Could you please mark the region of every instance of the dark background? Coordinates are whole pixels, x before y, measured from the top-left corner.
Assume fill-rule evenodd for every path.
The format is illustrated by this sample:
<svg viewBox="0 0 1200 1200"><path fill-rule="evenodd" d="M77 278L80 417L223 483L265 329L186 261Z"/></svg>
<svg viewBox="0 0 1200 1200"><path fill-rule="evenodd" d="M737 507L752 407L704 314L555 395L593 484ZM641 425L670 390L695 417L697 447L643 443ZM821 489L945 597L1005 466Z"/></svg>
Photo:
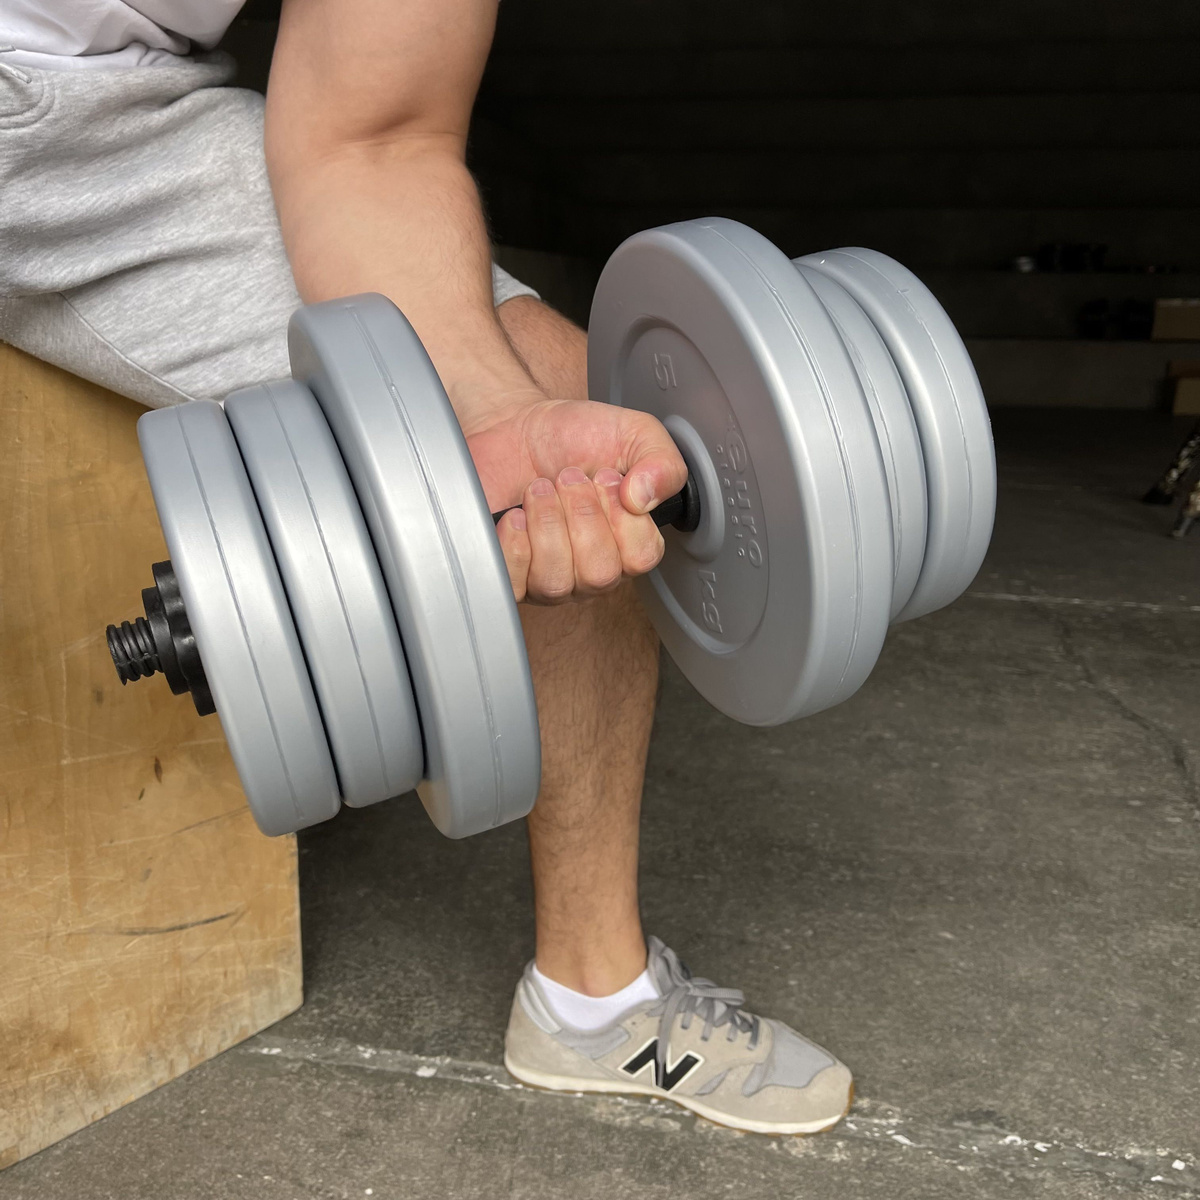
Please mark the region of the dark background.
<svg viewBox="0 0 1200 1200"><path fill-rule="evenodd" d="M716 213L750 222L792 255L846 242L866 242L920 267L994 269L1050 240L1107 242L1115 265L1171 264L1200 272L1200 6L1192 0L1008 0L980 5L954 0L864 1L848 4L711 0L503 0L493 53L477 105L471 154L500 243L602 259L624 237L645 226ZM277 5L251 4L226 44L242 59L244 81L262 86Z"/></svg>
<svg viewBox="0 0 1200 1200"><path fill-rule="evenodd" d="M960 0L844 4L713 0L613 0L602 4L552 0L503 0L496 45L478 105L474 155L500 241L593 256L605 256L620 239L645 226L716 213L747 221L792 254L852 241L869 243L918 267L994 268L1048 240L1107 242L1120 265L1170 262L1200 270L1200 5L1188 0L964 3Z"/></svg>
<svg viewBox="0 0 1200 1200"><path fill-rule="evenodd" d="M1152 409L1164 405L1167 362L1200 355L1194 345L1154 345L1145 340L1154 297L1200 295L1200 9L1194 0L1035 0L814 3L708 0L503 0L495 45L477 105L469 151L503 263L582 323L599 266L620 240L641 228L696 216L723 215L752 224L792 256L844 244L872 245L908 263L932 286L967 339L991 404ZM278 6L268 0L250 5L225 41L249 86L265 86ZM1012 260L1053 242L1105 246L1102 271L1018 274ZM1081 339L1081 310L1087 304L1143 306L1145 328L1107 331L1109 342Z"/></svg>

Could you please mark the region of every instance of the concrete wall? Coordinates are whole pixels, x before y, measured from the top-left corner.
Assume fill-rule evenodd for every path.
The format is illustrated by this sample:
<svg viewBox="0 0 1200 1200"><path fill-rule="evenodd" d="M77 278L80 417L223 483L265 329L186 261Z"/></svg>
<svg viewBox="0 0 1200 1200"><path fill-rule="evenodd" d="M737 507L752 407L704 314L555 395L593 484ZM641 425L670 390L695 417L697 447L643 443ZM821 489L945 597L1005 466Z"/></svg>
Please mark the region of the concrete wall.
<svg viewBox="0 0 1200 1200"><path fill-rule="evenodd" d="M1200 359L1200 342L1106 342L1052 339L967 338L966 343L990 407L1061 407L1169 410L1170 399L1166 377L1170 362Z"/></svg>

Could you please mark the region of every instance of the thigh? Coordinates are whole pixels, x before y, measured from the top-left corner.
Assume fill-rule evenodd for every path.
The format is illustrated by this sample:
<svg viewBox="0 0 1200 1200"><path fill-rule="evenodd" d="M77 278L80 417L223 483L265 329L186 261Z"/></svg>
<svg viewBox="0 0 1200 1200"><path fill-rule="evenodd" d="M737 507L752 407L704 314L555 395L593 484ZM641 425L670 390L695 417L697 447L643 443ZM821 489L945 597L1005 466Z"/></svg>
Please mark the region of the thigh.
<svg viewBox="0 0 1200 1200"><path fill-rule="evenodd" d="M283 247L262 149L263 99L256 93L228 86L231 63L218 59L174 66L115 70L36 71L0 69L0 339L153 407L199 398L220 399L235 389L288 375L287 321L300 302ZM493 283L498 302L534 292L496 267Z"/></svg>
<svg viewBox="0 0 1200 1200"><path fill-rule="evenodd" d="M196 398L218 398L237 388L287 373L286 324L298 301L279 233L262 152L262 97L227 85L226 63L185 63L178 66L113 70L20 72L26 78L8 81L9 98L23 87L28 106L24 122L7 131L0 181L6 198L0 232L11 248L0 271L0 335L30 352L153 406Z"/></svg>
<svg viewBox="0 0 1200 1200"><path fill-rule="evenodd" d="M497 313L510 341L537 384L548 395L557 399L588 400L587 371L587 335L582 329L536 297L522 294L498 306Z"/></svg>

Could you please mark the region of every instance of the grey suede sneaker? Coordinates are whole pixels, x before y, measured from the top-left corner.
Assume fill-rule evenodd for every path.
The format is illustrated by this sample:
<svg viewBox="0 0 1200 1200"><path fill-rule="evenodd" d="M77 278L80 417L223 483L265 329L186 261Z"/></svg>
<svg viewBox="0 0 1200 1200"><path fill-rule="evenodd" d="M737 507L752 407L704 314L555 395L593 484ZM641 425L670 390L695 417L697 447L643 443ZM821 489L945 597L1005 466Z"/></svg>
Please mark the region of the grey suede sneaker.
<svg viewBox="0 0 1200 1200"><path fill-rule="evenodd" d="M517 988L506 1037L505 1067L516 1079L532 1086L561 1091L642 1094L671 1100L716 1123L741 1130L771 1134L811 1134L831 1128L848 1112L853 1096L852 1074L840 1061L781 1022L751 1015L743 1010L743 993L694 976L658 938L649 938L648 968L661 997L635 1006L597 1031L581 1031L557 1021L528 966Z"/></svg>

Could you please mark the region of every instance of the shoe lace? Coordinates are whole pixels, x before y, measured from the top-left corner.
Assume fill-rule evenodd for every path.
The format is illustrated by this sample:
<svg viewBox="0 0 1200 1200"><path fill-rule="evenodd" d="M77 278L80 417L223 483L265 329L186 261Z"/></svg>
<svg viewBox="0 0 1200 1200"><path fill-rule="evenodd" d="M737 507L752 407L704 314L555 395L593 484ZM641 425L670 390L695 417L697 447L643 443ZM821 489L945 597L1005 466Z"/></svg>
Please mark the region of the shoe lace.
<svg viewBox="0 0 1200 1200"><path fill-rule="evenodd" d="M648 1010L652 1015L661 1013L658 1029L656 1055L659 1079L666 1068L667 1044L675 1019L680 1017L680 1028L686 1030L698 1016L705 1023L700 1038L706 1042L717 1028L728 1027L727 1040L733 1042L743 1033L749 1033L749 1049L756 1049L760 1034L760 1018L743 1011L745 996L740 990L719 987L712 980L694 976L671 949L664 946L661 952L670 983L657 1005Z"/></svg>

